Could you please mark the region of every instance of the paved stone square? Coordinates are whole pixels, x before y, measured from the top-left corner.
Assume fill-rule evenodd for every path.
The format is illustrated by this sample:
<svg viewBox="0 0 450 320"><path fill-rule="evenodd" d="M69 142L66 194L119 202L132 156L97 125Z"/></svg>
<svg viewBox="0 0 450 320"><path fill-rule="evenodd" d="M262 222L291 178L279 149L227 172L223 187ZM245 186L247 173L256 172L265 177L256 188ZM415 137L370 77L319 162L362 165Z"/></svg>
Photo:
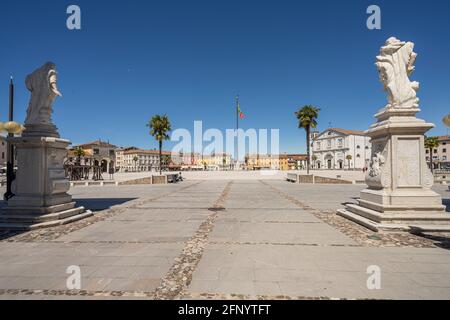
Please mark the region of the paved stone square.
<svg viewBox="0 0 450 320"><path fill-rule="evenodd" d="M79 203L95 211L95 216L69 225L23 233L2 233L0 244L0 299L106 299L253 298L302 299L325 298L361 299L369 298L384 299L450 299L450 234L428 234L421 236L406 234L376 234L333 214L337 209L358 196L364 185L304 185L288 183L280 179L260 179L256 176L252 179L187 180L177 185L80 187L72 188L71 193ZM81 267L81 290L71 291L67 289L67 267L73 265ZM378 266L381 271L381 290L368 290L367 283L369 266ZM444 197L444 203L448 204L450 192L442 185L434 188Z"/></svg>

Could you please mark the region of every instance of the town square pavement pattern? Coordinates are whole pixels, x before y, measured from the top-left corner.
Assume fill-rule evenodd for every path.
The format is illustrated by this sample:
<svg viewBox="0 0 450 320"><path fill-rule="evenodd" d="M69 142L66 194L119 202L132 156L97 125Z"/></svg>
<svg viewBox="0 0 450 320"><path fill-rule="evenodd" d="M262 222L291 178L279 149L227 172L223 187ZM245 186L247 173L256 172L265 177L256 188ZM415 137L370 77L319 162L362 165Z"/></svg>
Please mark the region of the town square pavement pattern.
<svg viewBox="0 0 450 320"><path fill-rule="evenodd" d="M134 186L76 187L70 191L79 203L96 210L96 216L105 215L102 219L69 231L71 226L58 227L50 238L40 237L39 232L46 234L50 231L33 231L33 238L26 235L3 235L0 245L0 299L99 299L239 297L318 298L450 299L450 250L445 248L425 248L385 246L376 247L364 246L315 215L311 210L333 211L343 206L343 202L353 200L364 186L360 185L298 185L279 180L218 180L186 181L176 185ZM67 266L75 265L81 267L82 285L81 291L66 292ZM381 290L367 289L367 268L373 264L381 268ZM439 192L448 200L448 191L440 187Z"/></svg>

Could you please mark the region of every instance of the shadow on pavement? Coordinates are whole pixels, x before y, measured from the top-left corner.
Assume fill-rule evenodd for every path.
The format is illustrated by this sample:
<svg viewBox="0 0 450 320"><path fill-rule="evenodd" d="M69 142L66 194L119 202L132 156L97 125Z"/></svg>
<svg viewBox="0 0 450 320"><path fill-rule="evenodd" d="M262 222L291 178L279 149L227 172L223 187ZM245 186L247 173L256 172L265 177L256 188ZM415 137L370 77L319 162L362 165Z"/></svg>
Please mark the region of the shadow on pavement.
<svg viewBox="0 0 450 320"><path fill-rule="evenodd" d="M86 208L88 210L95 211L99 211L108 209L114 206L120 205L133 200L138 199L136 198L83 198L79 199L74 199L75 202L76 200L77 206L82 206Z"/></svg>
<svg viewBox="0 0 450 320"><path fill-rule="evenodd" d="M418 236L434 241L434 245L435 245L440 248L450 250L450 238L442 235L436 234L419 233Z"/></svg>
<svg viewBox="0 0 450 320"><path fill-rule="evenodd" d="M108 209L114 206L120 205L138 198L94 198L90 199L86 199L74 199L76 206L83 206L88 210L95 211L99 211ZM0 230L0 241L8 239L21 234L29 231L27 230ZM0 209L6 207L7 205L5 201L0 201Z"/></svg>

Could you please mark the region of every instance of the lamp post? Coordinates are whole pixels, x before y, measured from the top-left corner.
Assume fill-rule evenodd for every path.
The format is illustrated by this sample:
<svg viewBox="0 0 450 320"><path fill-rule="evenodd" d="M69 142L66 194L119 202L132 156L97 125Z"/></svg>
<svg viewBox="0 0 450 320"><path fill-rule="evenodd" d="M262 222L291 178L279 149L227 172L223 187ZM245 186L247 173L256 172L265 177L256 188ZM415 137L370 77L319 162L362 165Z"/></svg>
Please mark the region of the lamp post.
<svg viewBox="0 0 450 320"><path fill-rule="evenodd" d="M443 123L448 127L450 127L450 114L448 115L447 116L443 118Z"/></svg>
<svg viewBox="0 0 450 320"><path fill-rule="evenodd" d="M7 148L7 187L6 192L4 195L4 200L7 201L15 195L12 192L12 183L15 178L14 167L14 147L10 140L16 134L21 134L24 128L19 124L13 121L14 115L14 86L13 79L12 76L10 80L9 91L9 121L5 123L0 122L0 131L8 133Z"/></svg>

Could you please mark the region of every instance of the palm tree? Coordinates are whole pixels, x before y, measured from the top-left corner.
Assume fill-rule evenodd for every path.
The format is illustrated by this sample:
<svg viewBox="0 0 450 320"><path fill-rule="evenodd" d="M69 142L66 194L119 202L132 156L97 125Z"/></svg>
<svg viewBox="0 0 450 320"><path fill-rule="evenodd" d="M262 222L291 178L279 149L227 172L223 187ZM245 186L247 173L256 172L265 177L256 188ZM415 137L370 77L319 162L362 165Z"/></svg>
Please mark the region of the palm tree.
<svg viewBox="0 0 450 320"><path fill-rule="evenodd" d="M347 162L348 160L348 165L349 171L351 169L350 166L351 163L349 162L352 160L352 156L351 155L347 155L346 158Z"/></svg>
<svg viewBox="0 0 450 320"><path fill-rule="evenodd" d="M168 134L171 130L171 124L169 119L167 115L156 115L152 117L147 125L150 129L150 133L157 141L159 145L159 159L160 175L162 175L162 149L163 141L168 140L170 138Z"/></svg>
<svg viewBox="0 0 450 320"><path fill-rule="evenodd" d="M311 148L310 140L310 136L311 128L317 128L318 122L317 124L317 119L319 115L320 109L314 106L310 105L305 105L304 107L298 110L295 114L299 122L299 128L303 128L306 132L307 152L307 174L309 174L310 164L310 146Z"/></svg>
<svg viewBox="0 0 450 320"><path fill-rule="evenodd" d="M85 152L81 147L77 147L74 151L74 155L76 156L77 159L76 162L79 166L81 163L81 158L85 156Z"/></svg>
<svg viewBox="0 0 450 320"><path fill-rule="evenodd" d="M170 156L168 155L163 155L162 158L162 163L164 166L168 166L170 163Z"/></svg>
<svg viewBox="0 0 450 320"><path fill-rule="evenodd" d="M136 156L134 156L133 159L135 166L135 170L137 173L137 161L140 159Z"/></svg>
<svg viewBox="0 0 450 320"><path fill-rule="evenodd" d="M312 159L313 163L313 167L315 170L316 162L318 159L319 158L315 155L312 155L311 159Z"/></svg>
<svg viewBox="0 0 450 320"><path fill-rule="evenodd" d="M429 163L431 171L433 172L433 150L439 147L439 142L438 137L426 137L425 140L425 148L430 151L429 152L430 159Z"/></svg>

